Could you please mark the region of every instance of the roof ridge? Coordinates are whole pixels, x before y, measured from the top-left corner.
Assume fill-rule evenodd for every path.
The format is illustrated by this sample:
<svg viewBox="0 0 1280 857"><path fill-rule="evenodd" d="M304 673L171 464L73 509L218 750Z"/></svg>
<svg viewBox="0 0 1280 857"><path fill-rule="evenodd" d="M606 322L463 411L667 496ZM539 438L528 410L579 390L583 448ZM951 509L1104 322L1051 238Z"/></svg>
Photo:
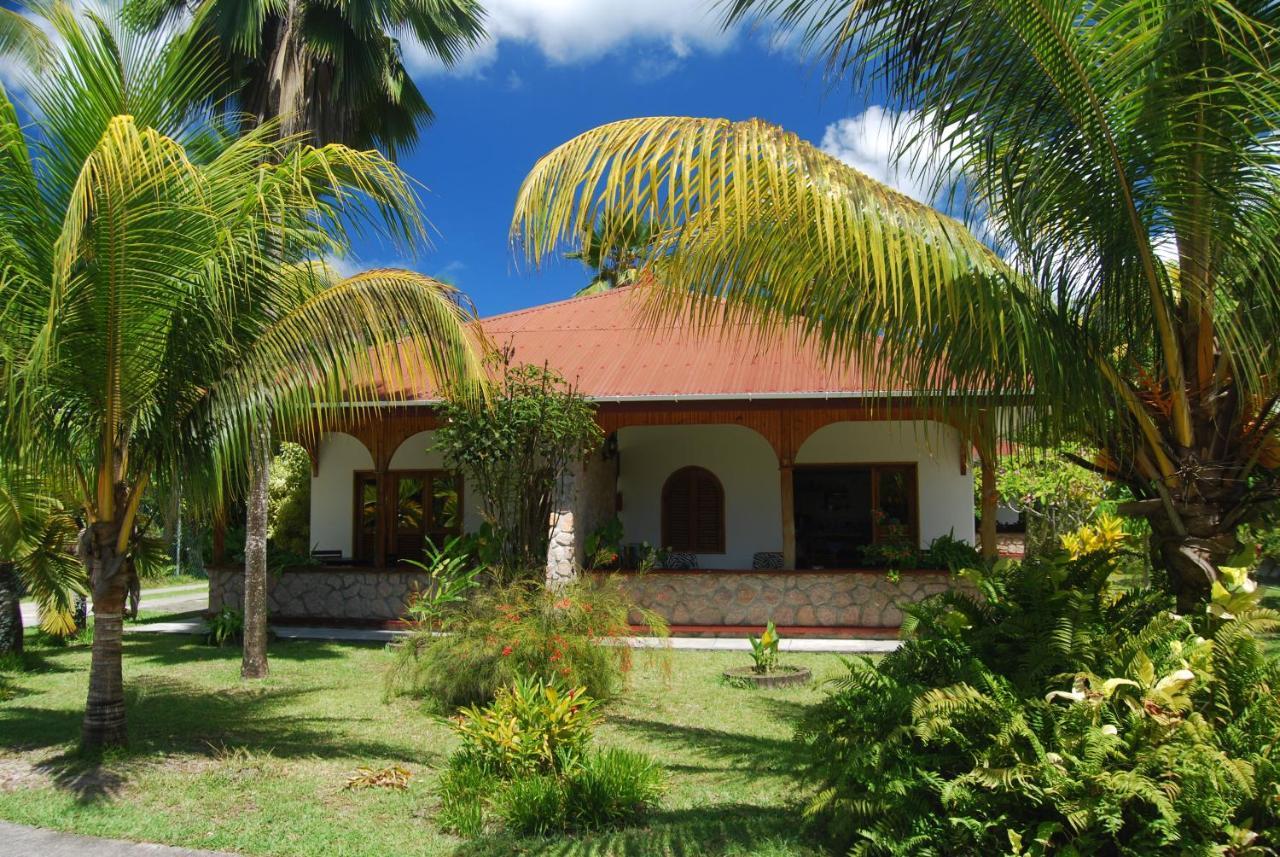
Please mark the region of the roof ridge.
<svg viewBox="0 0 1280 857"><path fill-rule="evenodd" d="M588 295L576 295L563 299L494 315L477 319L481 324L549 309L572 303L584 302L607 297L612 297L620 293L635 288L636 284L627 284L613 287L604 291Z"/></svg>

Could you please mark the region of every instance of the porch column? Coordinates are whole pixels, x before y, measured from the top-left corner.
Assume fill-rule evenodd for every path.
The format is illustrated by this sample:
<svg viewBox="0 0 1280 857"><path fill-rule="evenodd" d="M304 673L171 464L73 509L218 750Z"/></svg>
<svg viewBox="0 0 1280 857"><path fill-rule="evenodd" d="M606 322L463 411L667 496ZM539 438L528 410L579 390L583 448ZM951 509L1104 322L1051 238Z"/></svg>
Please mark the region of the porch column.
<svg viewBox="0 0 1280 857"><path fill-rule="evenodd" d="M548 588L556 588L576 578L579 561L575 530L575 510L577 503L579 467L570 467L557 484L550 524L550 536L547 550L546 571L546 584Z"/></svg>
<svg viewBox="0 0 1280 857"><path fill-rule="evenodd" d="M995 442L984 436L979 439L977 447L981 468L980 506L981 526L979 537L983 559L992 561L998 557L998 538L997 531L998 499L997 476L998 458L995 448Z"/></svg>
<svg viewBox="0 0 1280 857"><path fill-rule="evenodd" d="M787 459L780 467L782 538L783 568L793 571L796 567L796 536L794 506L794 475L792 463Z"/></svg>

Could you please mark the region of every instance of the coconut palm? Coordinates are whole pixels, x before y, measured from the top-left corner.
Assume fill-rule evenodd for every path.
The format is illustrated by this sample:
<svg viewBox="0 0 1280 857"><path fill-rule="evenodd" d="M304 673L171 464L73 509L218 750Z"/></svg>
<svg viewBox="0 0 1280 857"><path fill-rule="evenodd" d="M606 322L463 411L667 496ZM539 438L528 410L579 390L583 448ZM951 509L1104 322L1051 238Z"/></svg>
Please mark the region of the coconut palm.
<svg viewBox="0 0 1280 857"><path fill-rule="evenodd" d="M1280 4L1170 0L733 0L729 19L763 15L803 37L861 91L881 91L922 130L898 141L930 148L959 186L958 203L1000 253L992 252L956 222L895 194L781 130L756 122L663 118L627 121L598 128L560 147L538 163L521 190L513 228L535 262L563 241L584 242L601 216L615 230L646 216L672 232L651 251L666 283L707 299L694 301L704 320L736 314L769 323L795 319L839 358L856 358L873 374L896 373L911 382L921 402L980 421L993 396L1024 396L1022 414L1052 436L1073 435L1101 451L1088 465L1134 493L1124 511L1150 521L1152 555L1187 609L1200 601L1237 548L1236 528L1276 493L1280 310L1280 204L1275 137L1280 103Z"/></svg>
<svg viewBox="0 0 1280 857"><path fill-rule="evenodd" d="M484 37L481 7L473 0L379 0L355 4L334 3L329 0L289 0L283 3L245 0L133 0L129 8L136 20L154 26L181 10L195 9L194 33L215 45L230 74L217 94L225 107L238 111L231 117L249 123L276 122L283 133L304 134L317 143L341 143L359 148L378 147L394 156L398 150L412 146L420 130L434 115L404 68L397 32L414 36L426 52L448 65ZM264 678L268 672L266 598L266 487L271 445L265 441L253 455L245 541L245 625L242 675L247 678Z"/></svg>
<svg viewBox="0 0 1280 857"><path fill-rule="evenodd" d="M121 661L122 614L139 540L138 507L150 484L164 494L181 477L185 499L208 510L228 487L244 486L246 452L262 430L319 432L341 413L324 403L370 400L378 380L395 382L410 360L445 383L476 371L463 313L449 288L414 272L378 269L341 280L315 259L343 252L353 223L408 241L422 237L416 200L403 175L382 156L334 145L314 149L268 125L228 139L205 110L213 60L194 37L161 38L116 30L93 14L79 17L61 3L46 10L63 46L51 64L27 84L35 122L26 133L8 96L0 97L0 293L0 400L4 405L0 443L73 485L86 523L77 545L93 594L94 640L83 739L87 746L122 744L126 737Z"/></svg>
<svg viewBox="0 0 1280 857"><path fill-rule="evenodd" d="M0 655L20 653L23 647L23 627L20 609L20 595L24 589L38 605L42 628L51 634L65 635L76 628L72 614L75 597L86 593L83 567L73 553L80 527L75 517L48 487L29 473L14 466L11 460L0 463Z"/></svg>
<svg viewBox="0 0 1280 857"><path fill-rule="evenodd" d="M630 233L613 237L617 243L603 243L604 227L599 225L594 229L591 237L580 250L566 254L566 258L578 260L595 273L588 285L575 293L575 298L605 292L622 285L632 284L637 281L641 270L640 266L655 238L649 223L638 223Z"/></svg>

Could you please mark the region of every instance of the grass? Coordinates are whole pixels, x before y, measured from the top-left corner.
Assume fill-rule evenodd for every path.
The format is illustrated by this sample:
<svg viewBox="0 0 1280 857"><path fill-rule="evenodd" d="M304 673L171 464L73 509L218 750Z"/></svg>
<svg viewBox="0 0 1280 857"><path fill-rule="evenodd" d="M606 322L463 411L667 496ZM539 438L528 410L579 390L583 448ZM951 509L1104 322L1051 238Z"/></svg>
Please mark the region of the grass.
<svg viewBox="0 0 1280 857"><path fill-rule="evenodd" d="M793 807L795 755L789 740L794 718L821 693L813 688L755 692L731 687L718 678L724 668L747 661L746 653L672 652L670 678L652 660L640 655L626 695L609 706L596 738L600 746L624 747L655 755L669 774L669 793L643 828L571 838L513 842L499 837L466 842L438 831L433 786L454 742L448 727L408 700L382 701L381 674L390 658L382 647L280 641L271 648L271 677L250 685L239 680L239 650L211 648L188 636L127 635L124 643L131 749L96 759L81 757L75 747L85 692L88 651L82 647L30 646L26 672L2 674L9 691L0 690L0 819L89 834L264 855L458 855L554 854L559 855L762 855L772 857L814 854L801 834ZM357 766L379 768L400 764L414 773L407 791L342 789ZM808 666L820 677L840 669L835 656L794 655L788 661Z"/></svg>
<svg viewBox="0 0 1280 857"><path fill-rule="evenodd" d="M184 574L180 575L167 574L159 576L140 579L142 590L168 588L201 584L207 584L208 578Z"/></svg>

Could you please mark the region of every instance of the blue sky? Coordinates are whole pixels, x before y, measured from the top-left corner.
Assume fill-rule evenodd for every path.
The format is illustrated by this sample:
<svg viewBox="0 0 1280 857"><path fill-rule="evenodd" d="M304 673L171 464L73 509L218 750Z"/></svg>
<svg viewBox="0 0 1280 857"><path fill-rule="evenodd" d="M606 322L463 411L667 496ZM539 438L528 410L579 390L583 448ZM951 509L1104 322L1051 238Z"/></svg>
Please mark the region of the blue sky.
<svg viewBox="0 0 1280 857"><path fill-rule="evenodd" d="M875 119L874 99L826 83L820 67L789 49L769 45L767 34L756 30L724 34L715 22L700 15L686 17L688 33L674 32L680 21L611 21L619 0L570 0L568 15L541 21L538 1L499 0L498 16L517 6L525 18L494 22L500 35L455 70L444 73L427 61L413 64L418 81L438 116L415 150L401 158L403 168L426 187L424 210L437 231L434 246L409 260L388 247L366 242L356 248L355 265L395 264L446 277L470 295L482 316L568 297L590 277L579 263L565 260L531 272L512 255L507 237L512 204L521 180L540 155L582 131L611 120L648 115L686 115L767 119L818 143L885 180L888 158ZM584 36L573 29L592 18L592 5L603 29L613 26L600 54L597 36L588 28ZM584 48L574 39L596 39Z"/></svg>

